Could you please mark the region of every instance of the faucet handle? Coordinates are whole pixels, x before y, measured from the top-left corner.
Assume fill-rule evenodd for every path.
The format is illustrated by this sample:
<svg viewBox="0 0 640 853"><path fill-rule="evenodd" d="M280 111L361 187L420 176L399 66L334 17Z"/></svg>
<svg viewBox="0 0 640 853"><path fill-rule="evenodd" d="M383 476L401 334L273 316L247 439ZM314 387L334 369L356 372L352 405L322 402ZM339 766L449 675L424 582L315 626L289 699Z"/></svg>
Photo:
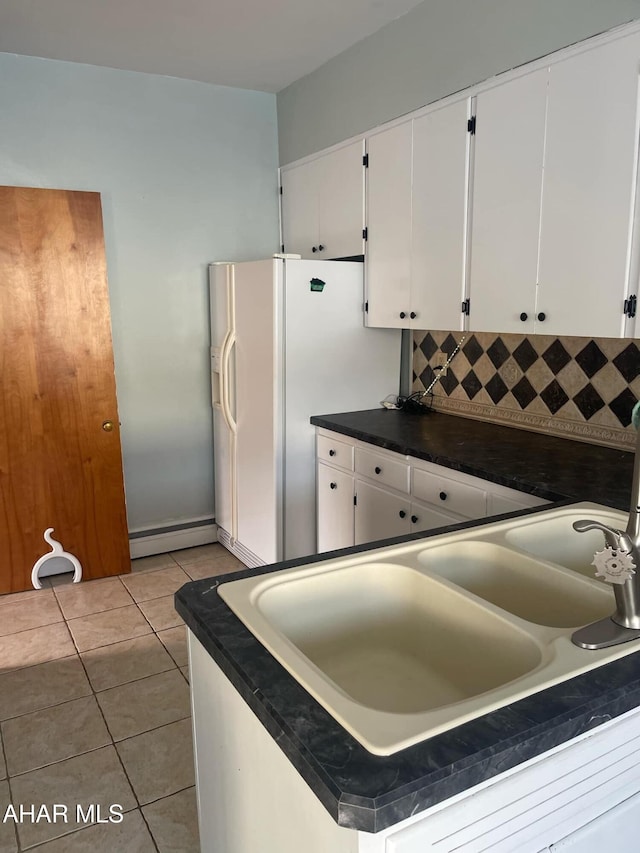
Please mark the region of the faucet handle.
<svg viewBox="0 0 640 853"><path fill-rule="evenodd" d="M627 547L626 534L618 529L609 526L597 521L589 519L585 519L574 522L572 526L575 531L581 533L586 532L593 529L602 531L604 533L606 544L613 549L617 549L621 548L627 551L631 549Z"/></svg>

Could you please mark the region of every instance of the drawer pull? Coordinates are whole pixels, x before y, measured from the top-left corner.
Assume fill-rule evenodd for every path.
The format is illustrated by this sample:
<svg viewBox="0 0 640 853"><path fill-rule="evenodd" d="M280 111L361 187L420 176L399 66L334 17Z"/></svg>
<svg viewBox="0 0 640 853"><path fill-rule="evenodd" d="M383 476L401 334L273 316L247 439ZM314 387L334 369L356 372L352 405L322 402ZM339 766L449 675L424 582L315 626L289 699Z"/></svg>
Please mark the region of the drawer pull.
<svg viewBox="0 0 640 853"><path fill-rule="evenodd" d="M415 525L418 521L419 520L417 516L416 515L412 515L411 518L411 522Z"/></svg>
<svg viewBox="0 0 640 853"><path fill-rule="evenodd" d="M374 468L376 474L378 475L382 473L382 469L378 466L376 466L375 469Z"/></svg>
<svg viewBox="0 0 640 853"><path fill-rule="evenodd" d="M337 488L337 483L335 482L331 482L330 484L330 488L333 490Z"/></svg>
<svg viewBox="0 0 640 853"><path fill-rule="evenodd" d="M334 457L336 453L336 451L332 449L330 449L329 452L329 456Z"/></svg>
<svg viewBox="0 0 640 853"><path fill-rule="evenodd" d="M445 502L448 496L446 492L442 491L439 494L440 501L441 500Z"/></svg>
<svg viewBox="0 0 640 853"><path fill-rule="evenodd" d="M404 510L400 510L399 512L399 516L400 518L404 518L406 517L406 513Z"/></svg>

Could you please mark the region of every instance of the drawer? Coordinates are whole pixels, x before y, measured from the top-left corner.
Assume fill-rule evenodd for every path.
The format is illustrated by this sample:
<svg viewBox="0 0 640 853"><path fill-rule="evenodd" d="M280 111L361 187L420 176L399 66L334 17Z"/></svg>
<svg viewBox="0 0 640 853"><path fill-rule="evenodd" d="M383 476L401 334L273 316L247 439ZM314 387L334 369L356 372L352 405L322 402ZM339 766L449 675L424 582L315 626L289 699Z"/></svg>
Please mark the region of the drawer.
<svg viewBox="0 0 640 853"><path fill-rule="evenodd" d="M356 448L355 457L355 468L356 472L371 479L378 483L408 494L409 490L409 465L405 462L380 453L371 452L360 448Z"/></svg>
<svg viewBox="0 0 640 853"><path fill-rule="evenodd" d="M486 516L487 504L487 492L479 488L429 472L414 468L413 475L412 495L417 499L440 507L444 511L454 513L469 519L481 518Z"/></svg>
<svg viewBox="0 0 640 853"><path fill-rule="evenodd" d="M325 461L349 471L353 471L354 463L354 447L344 442L318 434L317 439L317 456L318 460Z"/></svg>

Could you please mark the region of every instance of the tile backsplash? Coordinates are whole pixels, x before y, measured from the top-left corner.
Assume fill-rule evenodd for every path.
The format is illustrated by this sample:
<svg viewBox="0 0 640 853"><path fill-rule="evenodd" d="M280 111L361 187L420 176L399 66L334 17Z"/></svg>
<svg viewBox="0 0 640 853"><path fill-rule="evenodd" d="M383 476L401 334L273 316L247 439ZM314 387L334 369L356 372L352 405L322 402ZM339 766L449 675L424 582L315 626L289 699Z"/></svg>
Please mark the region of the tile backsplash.
<svg viewBox="0 0 640 853"><path fill-rule="evenodd" d="M440 411L629 450L635 446L636 433L631 425L631 410L640 397L640 352L635 339L601 339L469 332L447 371L433 388L433 407ZM443 353L450 354L465 333L413 331L413 391L424 391L435 378L438 357Z"/></svg>

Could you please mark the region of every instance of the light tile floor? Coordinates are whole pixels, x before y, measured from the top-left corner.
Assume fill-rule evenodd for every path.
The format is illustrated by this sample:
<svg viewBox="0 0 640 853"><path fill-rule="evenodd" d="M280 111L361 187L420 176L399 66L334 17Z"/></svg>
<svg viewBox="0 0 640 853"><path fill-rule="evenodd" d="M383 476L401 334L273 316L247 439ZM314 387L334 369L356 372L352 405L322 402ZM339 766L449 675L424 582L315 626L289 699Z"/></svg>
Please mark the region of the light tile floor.
<svg viewBox="0 0 640 853"><path fill-rule="evenodd" d="M38 853L195 853L199 850L195 796L185 627L173 606L173 594L183 583L240 569L245 567L220 545L214 544L132 561L132 574L72 584L66 576L51 577L43 590L0 596L0 853L34 850ZM67 821L49 822L43 814L39 821L3 821L10 803L18 815L20 807L67 806ZM107 818L111 804L121 806L125 815L121 823L77 822L76 806L101 805L101 818Z"/></svg>

